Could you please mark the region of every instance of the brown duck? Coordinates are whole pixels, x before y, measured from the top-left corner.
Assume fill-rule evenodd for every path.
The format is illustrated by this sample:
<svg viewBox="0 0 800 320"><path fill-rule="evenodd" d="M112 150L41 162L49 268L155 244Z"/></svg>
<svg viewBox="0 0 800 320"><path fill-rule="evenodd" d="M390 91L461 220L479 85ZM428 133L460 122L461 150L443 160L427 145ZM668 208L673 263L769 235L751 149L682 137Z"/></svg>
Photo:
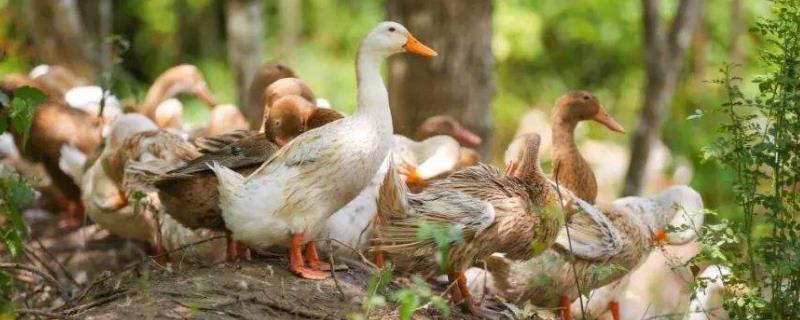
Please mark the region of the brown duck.
<svg viewBox="0 0 800 320"><path fill-rule="evenodd" d="M560 185L570 190L582 199L590 203L594 203L597 195L597 182L591 168L585 159L581 156L574 139L574 131L578 123L585 120L594 120L603 124L611 130L617 132L624 133L623 127L607 114L604 108L595 96L585 91L570 91L556 101L552 117L553 124L552 129L553 149L552 153L553 165L553 176Z"/></svg>
<svg viewBox="0 0 800 320"><path fill-rule="evenodd" d="M216 101L209 90L206 82L202 74L198 68L192 65L182 64L168 69L156 78L147 93L144 102L136 108L138 112L147 116L158 124L163 128L179 123L168 119L157 119L157 112L160 105L167 100L176 96L181 93L189 93L195 96L212 108L216 105Z"/></svg>
<svg viewBox="0 0 800 320"><path fill-rule="evenodd" d="M460 229L463 240L452 243L444 265L449 280L456 283L450 293L453 303L465 302L470 309L475 311L466 282L463 271L478 259L499 251L519 259L525 259L537 255L552 244L564 219L563 212L553 205L557 203L556 194L539 168L538 159L539 135L527 136L526 147L516 167L505 175L489 165L479 165L459 171L447 178L436 182L418 194L410 194L394 169L390 170L381 187L379 199L379 221L375 236L373 250L380 251L400 269L431 275L437 272L437 247L432 239L420 240L416 236L424 225L442 225Z"/></svg>
<svg viewBox="0 0 800 320"><path fill-rule="evenodd" d="M29 160L43 164L54 185L61 194L58 200L60 207L66 210L67 214L59 222L59 227L77 227L83 222L84 208L80 200L81 194L80 189L71 178L59 168L60 147L64 145L73 145L85 154L93 154L102 141L102 125L99 119L81 110L69 107L51 97L59 96L24 76L16 75L9 75L3 78L2 89L12 100L14 90L20 87L29 86L44 89L49 96L48 101L35 108L33 119L27 143L23 143L21 134L12 130L16 144L20 147L22 155Z"/></svg>
<svg viewBox="0 0 800 320"><path fill-rule="evenodd" d="M285 78L296 78L295 72L287 66L280 64L268 63L260 66L248 88L247 100L245 106L242 110L250 125L250 130L257 130L263 125L264 111L264 107L266 103L265 96L265 91L271 84L280 79Z"/></svg>

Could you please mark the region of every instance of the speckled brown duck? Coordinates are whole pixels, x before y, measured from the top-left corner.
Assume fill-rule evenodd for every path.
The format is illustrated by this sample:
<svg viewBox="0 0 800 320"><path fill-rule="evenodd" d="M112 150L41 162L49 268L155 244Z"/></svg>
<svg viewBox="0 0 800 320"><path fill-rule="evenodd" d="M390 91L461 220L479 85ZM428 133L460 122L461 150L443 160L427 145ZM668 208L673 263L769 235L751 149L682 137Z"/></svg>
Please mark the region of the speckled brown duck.
<svg viewBox="0 0 800 320"><path fill-rule="evenodd" d="M552 116L553 125L552 129L553 149L552 153L553 165L553 176L560 185L570 190L582 199L590 203L594 203L597 195L597 182L592 169L580 153L574 139L574 131L578 123L585 120L594 120L603 124L612 131L624 133L623 127L607 114L604 108L595 96L585 91L570 91L556 101Z"/></svg>
<svg viewBox="0 0 800 320"><path fill-rule="evenodd" d="M437 272L436 252L437 248L433 240L419 240L416 236L419 229L425 224L444 224L460 229L464 241L452 244L445 266L450 282L457 282L450 294L454 303L465 302L474 311L463 271L478 259L499 251L519 259L525 259L537 255L552 244L564 219L563 212L556 207L557 199L551 185L541 172L538 162L539 135L531 135L526 138L526 146L516 169L504 174L489 165L480 165L459 171L447 178L436 182L418 194L408 193L406 186L400 182L396 170L390 170L381 187L379 199L379 214L373 249L384 253L387 259L400 269L431 275Z"/></svg>
<svg viewBox="0 0 800 320"><path fill-rule="evenodd" d="M509 301L521 304L528 302L543 308L561 308L562 319L571 319L570 306L578 296L579 290L575 284L576 276L584 293L618 280L642 263L656 243L666 236L663 231L668 222L677 214L684 214L689 217L702 216L703 202L699 194L688 186L674 186L654 197L628 197L596 206L602 214L575 214L568 224L570 234L562 227L554 246L541 255L526 261L513 261L507 257L493 256L486 259L496 292Z"/></svg>

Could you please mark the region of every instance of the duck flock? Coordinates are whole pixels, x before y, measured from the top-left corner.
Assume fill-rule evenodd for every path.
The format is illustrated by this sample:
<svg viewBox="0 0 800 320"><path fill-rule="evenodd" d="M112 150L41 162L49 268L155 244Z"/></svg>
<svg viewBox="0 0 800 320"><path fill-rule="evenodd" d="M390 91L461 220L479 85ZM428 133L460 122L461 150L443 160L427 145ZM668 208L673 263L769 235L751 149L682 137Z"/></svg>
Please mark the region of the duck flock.
<svg viewBox="0 0 800 320"><path fill-rule="evenodd" d="M476 297L491 294L507 302L555 310L564 319L572 319L577 311L596 315L609 311L614 319L621 319L620 307L611 292L601 298L603 288L621 285L658 245L687 243L696 237L704 216L701 196L689 186L675 185L652 197L628 197L605 203L595 203L598 191L596 176L579 152L573 136L577 123L591 119L616 132L625 132L592 93L571 90L556 100L552 114L553 173L544 173L539 164L540 134L519 135L505 152L505 169L482 163L474 149L482 140L447 114L426 119L412 138L394 134L388 96L380 71L382 61L393 54L410 53L434 59L437 53L413 37L400 23L381 22L363 38L356 58L358 108L350 117L333 110L285 65L264 64L252 82L247 106L218 105L197 67L179 64L155 79L142 104L123 106L112 94L87 84L60 66L38 66L28 75L6 74L1 90L12 98L15 89L29 85L45 92L49 98L36 109L28 144L20 153L28 161L42 163L56 190L54 195L65 212L59 226L68 227L82 223L85 216L114 235L146 243L159 264L170 264L171 250L224 234L227 241L210 241L187 249L180 256L206 262L249 260L253 254L284 247L290 272L307 279L327 279L332 265L322 259L314 241L333 240L340 255L362 253L379 266L392 263L395 272L415 273L430 279L446 276L451 302L479 315L488 312ZM211 121L205 126L184 130L181 104L174 96L183 93L194 95L211 107ZM419 236L433 225L456 231L444 255L441 240ZM591 301L603 301L599 307L579 297L594 290ZM677 224L689 227L666 231ZM13 135L18 146L22 135Z"/></svg>

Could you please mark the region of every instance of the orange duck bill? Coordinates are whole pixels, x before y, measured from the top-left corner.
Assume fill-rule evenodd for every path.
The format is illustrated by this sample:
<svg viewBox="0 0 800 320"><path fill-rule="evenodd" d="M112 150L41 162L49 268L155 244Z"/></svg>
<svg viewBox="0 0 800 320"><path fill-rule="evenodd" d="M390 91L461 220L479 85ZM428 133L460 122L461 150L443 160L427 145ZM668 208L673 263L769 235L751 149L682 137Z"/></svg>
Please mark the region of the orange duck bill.
<svg viewBox="0 0 800 320"><path fill-rule="evenodd" d="M438 55L438 53L432 49L418 41L412 34L408 34L406 43L405 43L404 47L408 52L417 54L422 56L429 57L434 57Z"/></svg>
<svg viewBox="0 0 800 320"><path fill-rule="evenodd" d="M625 129L615 120L610 116L606 112L604 107L600 106L598 111L593 118L596 121L604 125L611 130L617 132L621 133L625 133Z"/></svg>

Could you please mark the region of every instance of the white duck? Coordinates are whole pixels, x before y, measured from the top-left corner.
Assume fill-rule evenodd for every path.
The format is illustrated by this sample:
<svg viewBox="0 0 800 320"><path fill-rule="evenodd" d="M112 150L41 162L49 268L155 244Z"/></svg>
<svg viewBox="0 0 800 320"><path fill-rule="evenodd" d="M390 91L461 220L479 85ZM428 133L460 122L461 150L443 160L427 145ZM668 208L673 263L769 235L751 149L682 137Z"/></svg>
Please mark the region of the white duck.
<svg viewBox="0 0 800 320"><path fill-rule="evenodd" d="M328 277L324 264L318 260L313 242L309 242L307 253L310 267L306 266L301 251L301 246L315 237L330 216L357 196L369 184L369 178L375 175L392 145L392 123L387 91L380 74L381 62L390 55L406 51L426 56L435 56L436 52L417 41L401 24L393 22L381 22L362 40L357 57L358 107L354 115L304 133L285 146L247 178L215 163L212 167L219 180L220 204L226 225L235 238L255 249L264 248L289 240L290 270L303 278L320 279Z"/></svg>
<svg viewBox="0 0 800 320"><path fill-rule="evenodd" d="M728 319L729 316L723 306L724 298L727 291L725 285L725 279L731 275L731 271L728 267L720 265L711 265L698 275L698 281L703 283L696 289L694 297L691 299L689 312L684 318L684 320L719 320Z"/></svg>

